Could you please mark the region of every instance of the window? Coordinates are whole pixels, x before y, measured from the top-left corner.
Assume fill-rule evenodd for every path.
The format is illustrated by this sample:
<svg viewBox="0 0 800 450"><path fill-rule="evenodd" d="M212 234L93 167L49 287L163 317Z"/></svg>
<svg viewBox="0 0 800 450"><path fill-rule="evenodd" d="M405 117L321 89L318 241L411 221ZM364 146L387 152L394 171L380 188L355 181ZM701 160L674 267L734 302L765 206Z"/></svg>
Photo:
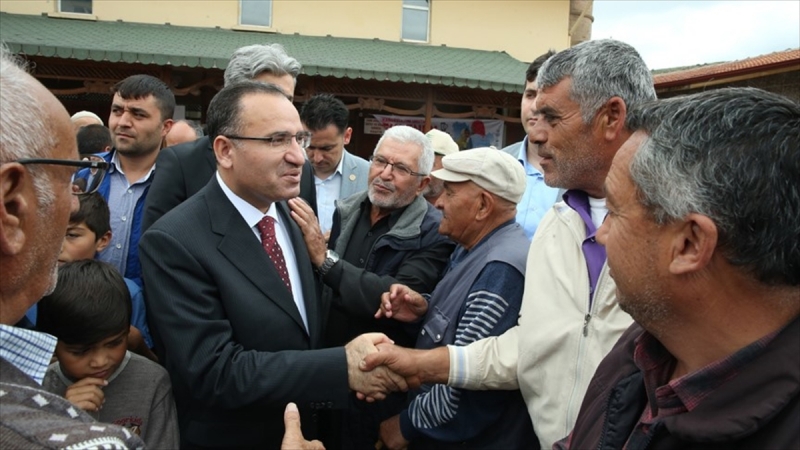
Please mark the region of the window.
<svg viewBox="0 0 800 450"><path fill-rule="evenodd" d="M429 18L429 0L403 0L402 33L402 40L428 42Z"/></svg>
<svg viewBox="0 0 800 450"><path fill-rule="evenodd" d="M256 26L271 27L271 16L272 0L240 0L240 12L239 25L251 25Z"/></svg>
<svg viewBox="0 0 800 450"><path fill-rule="evenodd" d="M58 4L59 4L59 12L66 13L92 14L92 0L60 0Z"/></svg>

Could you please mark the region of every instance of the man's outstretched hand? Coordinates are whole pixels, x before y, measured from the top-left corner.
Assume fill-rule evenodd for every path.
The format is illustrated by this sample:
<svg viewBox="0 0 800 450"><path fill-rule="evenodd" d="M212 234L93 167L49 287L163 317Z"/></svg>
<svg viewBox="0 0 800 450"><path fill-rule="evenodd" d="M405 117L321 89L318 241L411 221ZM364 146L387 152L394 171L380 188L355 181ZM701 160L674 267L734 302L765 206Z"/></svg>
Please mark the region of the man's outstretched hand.
<svg viewBox="0 0 800 450"><path fill-rule="evenodd" d="M393 319L404 322L413 322L423 317L426 313L428 308L428 301L418 293L406 286L401 284L392 284L388 292L383 293L381 297L380 309L376 312L374 317L378 319L384 317Z"/></svg>

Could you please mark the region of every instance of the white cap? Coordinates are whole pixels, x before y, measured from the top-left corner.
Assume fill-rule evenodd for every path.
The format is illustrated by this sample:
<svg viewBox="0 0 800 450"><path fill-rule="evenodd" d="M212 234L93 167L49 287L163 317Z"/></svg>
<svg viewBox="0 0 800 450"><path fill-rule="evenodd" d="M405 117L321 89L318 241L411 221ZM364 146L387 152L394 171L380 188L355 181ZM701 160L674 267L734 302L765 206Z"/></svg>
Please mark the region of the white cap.
<svg viewBox="0 0 800 450"><path fill-rule="evenodd" d="M98 124L104 125L104 121L97 115L96 114L89 111L80 111L76 113L71 116L71 121L82 118L86 117L90 117L95 119L100 123Z"/></svg>
<svg viewBox="0 0 800 450"><path fill-rule="evenodd" d="M494 148L485 147L461 151L444 157L442 161L443 169L435 170L431 175L444 181L453 182L461 182L472 181L482 188L498 196L516 204L522 199L526 186L526 178L524 170L519 161L510 155Z"/></svg>
<svg viewBox="0 0 800 450"><path fill-rule="evenodd" d="M455 153L459 151L458 145L448 133L439 130L435 128L433 128L425 134L431 142L434 153L443 156Z"/></svg>

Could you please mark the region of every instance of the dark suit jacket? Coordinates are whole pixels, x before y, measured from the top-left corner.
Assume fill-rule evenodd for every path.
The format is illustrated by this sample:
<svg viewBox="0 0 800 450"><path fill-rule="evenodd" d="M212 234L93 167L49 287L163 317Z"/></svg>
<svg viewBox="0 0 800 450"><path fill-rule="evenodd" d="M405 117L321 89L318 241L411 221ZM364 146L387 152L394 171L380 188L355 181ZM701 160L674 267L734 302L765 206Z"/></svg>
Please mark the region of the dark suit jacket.
<svg viewBox="0 0 800 450"><path fill-rule="evenodd" d="M204 136L197 140L162 149L156 162L156 168L145 204L144 216L142 222L142 230L149 228L156 220L203 188L207 183L216 170L216 160L209 136ZM316 215L316 191L311 164L307 160L302 172L300 197L306 200L312 207Z"/></svg>
<svg viewBox="0 0 800 450"><path fill-rule="evenodd" d="M300 230L288 214L288 207L283 201L275 205L289 230L301 276L310 334L306 331L296 305L254 233L229 200L214 176L201 191L171 211L144 233L140 245L149 324L158 350L171 377L178 411L183 445L214 447L256 446L262 448L279 448L283 432L283 409L288 401L296 402L300 406L305 431L313 435L314 418L309 414L311 409L342 408L349 393L345 351L341 348L320 349L323 326L319 290Z"/></svg>

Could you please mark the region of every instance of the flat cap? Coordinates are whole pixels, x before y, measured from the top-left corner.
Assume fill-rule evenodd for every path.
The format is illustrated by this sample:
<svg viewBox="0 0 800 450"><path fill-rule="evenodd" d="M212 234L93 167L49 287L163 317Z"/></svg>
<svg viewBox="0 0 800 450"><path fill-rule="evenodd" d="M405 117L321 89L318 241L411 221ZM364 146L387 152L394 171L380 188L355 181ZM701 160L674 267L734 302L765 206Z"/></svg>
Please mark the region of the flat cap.
<svg viewBox="0 0 800 450"><path fill-rule="evenodd" d="M431 175L439 179L449 182L459 182L472 181L482 188L498 196L516 204L522 199L526 186L526 179L524 170L519 161L510 155L494 148L485 147L461 151L444 157L442 161L443 169L435 170Z"/></svg>

